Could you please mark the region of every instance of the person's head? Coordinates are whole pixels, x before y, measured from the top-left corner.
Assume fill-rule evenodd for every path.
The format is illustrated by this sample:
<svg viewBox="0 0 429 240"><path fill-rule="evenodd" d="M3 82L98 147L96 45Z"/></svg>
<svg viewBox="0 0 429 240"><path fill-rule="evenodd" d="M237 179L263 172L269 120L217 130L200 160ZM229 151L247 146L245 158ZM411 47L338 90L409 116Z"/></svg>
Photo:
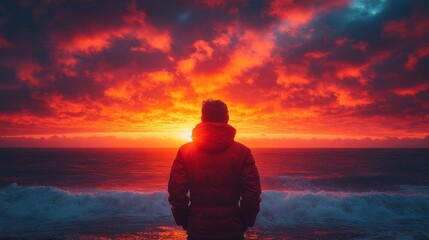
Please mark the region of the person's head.
<svg viewBox="0 0 429 240"><path fill-rule="evenodd" d="M229 114L228 109L226 104L220 100L215 100L209 99L202 102L202 112L201 121L204 122L213 122L228 123L229 119Z"/></svg>

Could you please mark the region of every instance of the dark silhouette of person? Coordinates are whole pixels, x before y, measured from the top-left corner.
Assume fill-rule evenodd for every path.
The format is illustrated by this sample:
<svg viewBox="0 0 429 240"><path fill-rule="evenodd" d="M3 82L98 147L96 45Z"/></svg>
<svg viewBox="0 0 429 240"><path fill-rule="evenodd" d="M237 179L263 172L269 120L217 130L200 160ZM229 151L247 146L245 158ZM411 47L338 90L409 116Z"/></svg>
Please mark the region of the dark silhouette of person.
<svg viewBox="0 0 429 240"><path fill-rule="evenodd" d="M181 146L173 163L168 184L169 200L176 224L183 227L187 232L189 240L212 239L244 239L244 233L248 228L253 226L257 215L260 209L261 193L259 174L253 157L249 148L233 140L237 130L228 124L229 116L227 105L222 100L209 100L203 101L201 121L192 131L192 137L193 141Z"/></svg>

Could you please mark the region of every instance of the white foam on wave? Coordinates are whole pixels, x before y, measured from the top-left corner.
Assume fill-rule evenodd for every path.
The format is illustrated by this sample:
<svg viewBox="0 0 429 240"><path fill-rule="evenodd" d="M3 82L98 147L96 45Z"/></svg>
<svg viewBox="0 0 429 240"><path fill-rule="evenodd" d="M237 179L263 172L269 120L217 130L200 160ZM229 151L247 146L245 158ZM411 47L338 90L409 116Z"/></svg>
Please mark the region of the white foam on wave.
<svg viewBox="0 0 429 240"><path fill-rule="evenodd" d="M258 217L260 225L267 227L274 227L304 225L315 225L340 224L354 226L381 225L389 225L407 222L429 225L429 195L423 194L414 194L382 193L378 192L366 193L316 192L290 192L268 191L263 193L263 199L261 211Z"/></svg>
<svg viewBox="0 0 429 240"><path fill-rule="evenodd" d="M172 224L170 206L167 201L167 192L161 192L145 193L112 191L77 193L71 192L48 186L28 187L20 186L13 184L6 188L0 191L0 237L9 233L19 233L25 230L25 232L50 230L53 228L59 229L70 228L74 225L81 227L85 227L87 223L103 222L107 228L109 224L120 223L129 227L130 222L140 226L144 225L163 224Z"/></svg>
<svg viewBox="0 0 429 240"><path fill-rule="evenodd" d="M111 224L120 223L118 227L125 226L137 229L145 226L174 225L167 198L168 194L164 192L143 193L135 192L104 191L77 193L46 186L34 187L17 186L13 184L6 188L0 189L0 237L17 236L25 230L26 233L46 230L68 228L74 225L78 226L82 229L89 228L95 222L102 222L105 228L110 228ZM261 211L256 222L256 226L262 228L288 228L296 226L335 226L339 224L354 227L365 226L369 224L391 226L405 222L425 227L429 227L429 194L415 194L409 195L398 193L352 193L330 192L296 192L264 191L262 197Z"/></svg>

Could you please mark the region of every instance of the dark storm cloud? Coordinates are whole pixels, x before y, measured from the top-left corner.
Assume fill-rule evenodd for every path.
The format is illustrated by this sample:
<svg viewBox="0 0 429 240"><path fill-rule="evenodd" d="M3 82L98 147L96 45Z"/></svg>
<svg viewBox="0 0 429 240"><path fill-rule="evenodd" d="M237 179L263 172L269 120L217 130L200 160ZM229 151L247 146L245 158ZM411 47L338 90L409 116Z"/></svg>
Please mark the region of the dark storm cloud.
<svg viewBox="0 0 429 240"><path fill-rule="evenodd" d="M21 86L17 88L7 89L0 89L0 113L5 114L11 114L18 113L24 111L38 117L45 117L51 115L51 111L45 101L34 95L30 89L24 86Z"/></svg>
<svg viewBox="0 0 429 240"><path fill-rule="evenodd" d="M426 115L429 114L429 109L427 106L423 106L429 97L429 90L425 90L415 95L407 95L403 96L391 95L387 96L385 99L381 99L367 106L363 107L358 107L356 111L359 116L392 116L400 118L407 116L414 116L424 121Z"/></svg>
<svg viewBox="0 0 429 240"><path fill-rule="evenodd" d="M420 1L354 1L351 5L341 8L336 11L321 14L315 18L307 25L301 28L303 35L290 39L289 34L280 35L277 41L278 46L283 46L279 53L284 59L285 64L308 64L306 76L318 82L328 82L348 92L357 99L363 99L369 97L364 95L358 96L363 92L367 92L374 102L368 105L361 106L356 114L366 116L366 114L390 116L395 116L403 114L411 116L420 112L427 113L428 109L417 96L397 96L394 89L408 88L428 83L429 74L423 64L428 61L425 54L418 58L414 71L408 71L404 66L412 53L424 46L428 40L428 30L425 34L419 33L422 38L399 39L386 36L385 31L385 24L394 21L399 21L405 19L422 19L414 16L421 14L422 9L428 9L429 4L425 4ZM306 56L318 53L326 54L320 58L309 60ZM335 44L338 38L345 39L341 45ZM303 38L306 33L311 34L311 38ZM324 101L316 101L322 105ZM347 68L351 69L347 73Z"/></svg>

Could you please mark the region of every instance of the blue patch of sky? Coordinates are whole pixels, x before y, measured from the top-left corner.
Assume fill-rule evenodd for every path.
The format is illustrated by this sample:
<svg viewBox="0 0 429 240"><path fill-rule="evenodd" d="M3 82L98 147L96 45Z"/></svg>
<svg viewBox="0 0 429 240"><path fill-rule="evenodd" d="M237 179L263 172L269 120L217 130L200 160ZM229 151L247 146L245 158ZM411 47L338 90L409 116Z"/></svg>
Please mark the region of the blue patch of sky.
<svg viewBox="0 0 429 240"><path fill-rule="evenodd" d="M385 8L388 1L386 0L354 0L349 6L348 17L352 20L358 19L361 18L372 17L377 15L381 13Z"/></svg>

